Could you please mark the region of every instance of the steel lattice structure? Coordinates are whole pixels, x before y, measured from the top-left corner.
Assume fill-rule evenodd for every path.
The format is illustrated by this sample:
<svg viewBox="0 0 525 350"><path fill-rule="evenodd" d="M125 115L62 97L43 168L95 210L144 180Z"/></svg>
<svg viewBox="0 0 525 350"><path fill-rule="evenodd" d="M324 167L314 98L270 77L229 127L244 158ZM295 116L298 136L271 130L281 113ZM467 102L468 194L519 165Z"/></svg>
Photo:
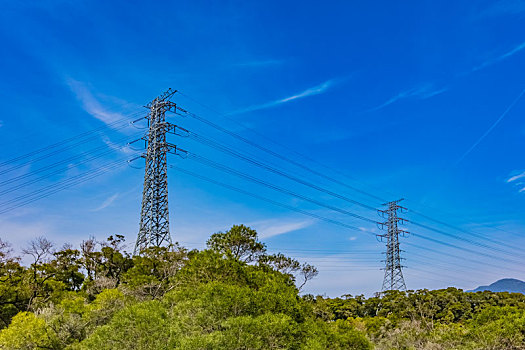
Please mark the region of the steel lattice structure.
<svg viewBox="0 0 525 350"><path fill-rule="evenodd" d="M175 131L177 126L166 122L165 113L169 111L175 112L177 107L175 103L169 100L177 90L169 90L155 99L145 107L149 108L148 123L148 132L143 138L146 143L146 153L142 156L145 160L145 170L139 231L133 255L138 254L146 248L152 246L172 245L169 228L168 189L167 168L167 153L177 154L177 146L168 143L166 139L166 133Z"/></svg>
<svg viewBox="0 0 525 350"><path fill-rule="evenodd" d="M381 240L386 239L386 245L387 249L386 253L384 281L383 279L382 291L393 290L406 290L406 286L403 275L401 261L402 259L400 255L401 251L399 247L399 235L404 235L409 232L398 228L398 224L403 224L407 222L405 219L398 217L398 213L407 210L398 204L402 199L383 204L388 208L385 210L378 210L379 214L387 220L387 221L379 223L380 228L388 232L379 236Z"/></svg>

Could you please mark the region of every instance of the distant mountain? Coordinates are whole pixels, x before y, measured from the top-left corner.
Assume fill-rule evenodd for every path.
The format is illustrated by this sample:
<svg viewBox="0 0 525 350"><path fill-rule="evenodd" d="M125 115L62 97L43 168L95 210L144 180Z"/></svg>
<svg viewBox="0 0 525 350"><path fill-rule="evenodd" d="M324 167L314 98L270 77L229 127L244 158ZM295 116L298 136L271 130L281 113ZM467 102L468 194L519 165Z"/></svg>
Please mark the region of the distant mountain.
<svg viewBox="0 0 525 350"><path fill-rule="evenodd" d="M470 290L466 292L488 291L495 292L503 292L520 293L525 294L525 282L517 279L507 278L496 281L488 286L481 286L473 290Z"/></svg>

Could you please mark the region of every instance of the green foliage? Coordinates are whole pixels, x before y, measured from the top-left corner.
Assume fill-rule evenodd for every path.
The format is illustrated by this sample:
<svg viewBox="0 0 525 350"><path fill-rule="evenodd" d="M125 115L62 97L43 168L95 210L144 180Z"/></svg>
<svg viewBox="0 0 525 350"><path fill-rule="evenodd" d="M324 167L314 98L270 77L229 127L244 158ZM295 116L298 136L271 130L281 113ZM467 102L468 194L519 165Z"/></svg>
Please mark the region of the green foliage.
<svg viewBox="0 0 525 350"><path fill-rule="evenodd" d="M338 320L357 319L364 323L366 334L375 344L377 349L524 349L525 339L525 295L519 294L484 292L466 293L456 288L448 288L443 290L423 290L403 292L391 291L367 299L362 296L328 299L320 298L307 298L312 304L317 315L326 320Z"/></svg>
<svg viewBox="0 0 525 350"><path fill-rule="evenodd" d="M469 338L473 344L480 344L487 349L521 349L525 348L525 310L521 308L509 306L490 306L485 308L470 321L469 324L471 330L468 335Z"/></svg>
<svg viewBox="0 0 525 350"><path fill-rule="evenodd" d="M221 330L209 334L203 337L195 337L184 339L180 344L180 348L197 349L201 348L201 341L205 343L207 348L214 349L258 349L262 350L269 349L289 349L297 346L297 325L289 316L281 314L266 314L254 317L246 316L232 317L221 323Z"/></svg>
<svg viewBox="0 0 525 350"><path fill-rule="evenodd" d="M161 247L151 247L142 251L142 254L133 257L133 266L122 275L122 283L137 297L143 299L154 298L159 298L172 288L177 274L187 261L187 251L180 247L176 246L171 248Z"/></svg>
<svg viewBox="0 0 525 350"><path fill-rule="evenodd" d="M213 234L207 242L208 247L212 250L217 252L229 258L246 262L252 262L257 260L258 256L262 254L266 251L265 245L257 240L257 232L243 225L234 225L231 229L224 233L221 232Z"/></svg>
<svg viewBox="0 0 525 350"><path fill-rule="evenodd" d="M331 325L313 318L310 309L297 295L290 286L281 287L271 286L258 290L249 287L218 282L211 282L200 285L173 290L164 296L161 301L142 302L128 307L115 315L107 325L99 328L77 347L81 349L113 349L117 343L119 349L300 349L367 349L372 348L364 334L355 329L350 322L340 320ZM275 280L267 280L267 285L278 284Z"/></svg>
<svg viewBox="0 0 525 350"><path fill-rule="evenodd" d="M157 301L148 301L132 305L118 312L113 316L108 324L97 328L94 333L80 344L74 347L77 349L132 349L142 350L151 349L168 349L166 339L169 334L167 322L167 314L165 308Z"/></svg>
<svg viewBox="0 0 525 350"><path fill-rule="evenodd" d="M57 339L53 337L49 327L43 319L30 312L22 312L13 317L12 321L9 327L3 330L0 334L0 348L7 350L20 350L42 348L54 349L57 348Z"/></svg>
<svg viewBox="0 0 525 350"><path fill-rule="evenodd" d="M316 350L329 349L336 350L349 349L362 350L373 349L372 345L364 333L355 328L355 327L350 321L340 320L330 323L328 323L318 320L307 328L307 333L306 342L300 349Z"/></svg>
<svg viewBox="0 0 525 350"><path fill-rule="evenodd" d="M25 280L26 270L19 263L19 259L11 256L11 250L9 244L0 239L0 329L6 327L9 323L12 317L21 311L26 310L29 302L29 292L25 285Z"/></svg>
<svg viewBox="0 0 525 350"><path fill-rule="evenodd" d="M0 349L242 349L380 349L456 349L460 350L489 349L525 349L525 295L519 294L482 292L468 293L452 288L442 290L390 291L367 298L361 295L330 299L311 295L299 296L300 287L318 273L314 267L281 254L267 254L265 245L258 240L257 232L240 224L223 233L214 233L208 241L208 249L188 251L178 246L149 248L132 258L123 249L123 237L115 234L102 243L88 238L77 250L67 245L56 251L51 243L42 237L31 242L23 252L32 258L29 266L21 266L19 257L13 256L9 245L0 240Z"/></svg>
<svg viewBox="0 0 525 350"><path fill-rule="evenodd" d="M221 232L213 234L207 242L208 249L230 260L234 260L247 263L257 262L261 266L265 266L269 268L291 276L295 280L297 274L301 276L303 281L299 287L300 290L309 280L318 275L318 270L314 267L306 263L301 265L297 260L287 257L281 254L270 255L266 254L266 246L262 243L258 241L258 236L256 231L243 225L234 225L231 229L224 233Z"/></svg>
<svg viewBox="0 0 525 350"><path fill-rule="evenodd" d="M54 253L55 258L49 265L54 273L54 278L58 281L62 282L67 290L71 290L76 291L80 290L84 280L84 276L80 271L81 267L80 260L80 251L68 248L62 250Z"/></svg>

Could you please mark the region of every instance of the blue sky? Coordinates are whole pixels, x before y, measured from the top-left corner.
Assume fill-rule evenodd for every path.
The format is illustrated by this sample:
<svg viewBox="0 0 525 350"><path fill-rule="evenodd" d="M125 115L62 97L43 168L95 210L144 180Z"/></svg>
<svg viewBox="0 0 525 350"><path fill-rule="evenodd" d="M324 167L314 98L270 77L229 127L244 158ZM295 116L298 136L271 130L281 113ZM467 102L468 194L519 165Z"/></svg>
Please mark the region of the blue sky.
<svg viewBox="0 0 525 350"><path fill-rule="evenodd" d="M404 206L459 228L453 229L409 212L404 216L441 232L407 224L406 229L415 233L401 239L406 259L405 280L410 289L455 286L467 289L505 277L525 278L522 268L524 256L514 248L524 244L525 164L521 155L525 145L525 69L525 2L517 0L486 1L328 2L201 2L71 1L3 2L0 31L3 53L0 57L1 141L3 148L1 162L99 127L92 138L39 160L36 155L0 168L0 211L20 202L26 193L54 194L0 214L0 237L12 243L17 250L37 235L47 235L58 245L68 242L76 244L91 235L101 239L116 232L126 235L131 250L138 228L143 170L139 160L62 191L55 191L65 181L95 170L109 162L132 158L141 150L122 146L140 136L144 129L114 122L126 117L130 121L146 114L142 106L169 87L182 91L172 99L186 109L285 156L387 201L405 197ZM207 236L241 222L258 229L271 251L279 250L320 267L320 274L304 291L330 295L373 293L381 288L383 273L379 270L384 246L369 233L380 233L376 226L205 167L191 159L170 158L170 163L300 209L362 228L350 230L248 197L169 169L171 231L174 239L189 247L203 247ZM378 208L382 202L319 177L281 161L188 117L171 116L169 121L269 163L317 185ZM379 215L256 168L189 139L173 136L170 141L189 151L325 203L378 221ZM94 148L106 152L93 159ZM36 181L16 188L31 179Z"/></svg>

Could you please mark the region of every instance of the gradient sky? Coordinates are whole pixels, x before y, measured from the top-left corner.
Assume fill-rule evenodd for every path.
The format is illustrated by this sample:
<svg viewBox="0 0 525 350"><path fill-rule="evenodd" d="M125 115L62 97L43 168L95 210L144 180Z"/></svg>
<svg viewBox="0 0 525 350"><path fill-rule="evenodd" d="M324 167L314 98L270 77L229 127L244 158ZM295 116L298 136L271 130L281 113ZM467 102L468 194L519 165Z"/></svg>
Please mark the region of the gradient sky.
<svg viewBox="0 0 525 350"><path fill-rule="evenodd" d="M525 163L521 155L525 145L525 28L525 0L476 1L338 1L320 2L178 1L41 1L3 1L0 16L0 103L0 142L3 147L0 163L95 128L101 128L89 141L39 159L37 155L0 167L0 211L22 202L28 193L46 193L46 188L91 171L110 161L130 159L141 150L138 142L133 148L122 146L144 133L140 126L118 128L110 123L125 117L131 120L147 114L143 106L170 86L181 91L172 99L186 109L285 156L387 201L406 197L407 219L435 228L439 233L409 223L405 228L415 234L401 238L408 289L455 287L468 289L506 277L525 279L523 265L525 182ZM270 251L280 251L318 266L321 274L305 288L305 292L331 295L372 293L380 289L384 272L380 271L383 247L370 233L380 233L377 226L271 190L174 155L169 163L292 206L361 228L350 230L281 208L169 169L171 231L173 239L188 247L202 248L208 235L242 222L258 230ZM131 251L138 228L143 172L141 159L68 189L0 214L0 238L10 241L18 252L31 239L44 234L59 246L67 242L77 244L91 235L101 239L115 233L125 234ZM192 140L171 136L170 141L189 151L328 204L379 221L380 217L373 211L360 208L253 167ZM383 202L337 185L252 148L193 119L172 115L170 121L340 194L379 208ZM92 161L87 152L98 147L109 152ZM453 229L412 213L412 209L460 229ZM44 167L62 161L52 172Z"/></svg>

